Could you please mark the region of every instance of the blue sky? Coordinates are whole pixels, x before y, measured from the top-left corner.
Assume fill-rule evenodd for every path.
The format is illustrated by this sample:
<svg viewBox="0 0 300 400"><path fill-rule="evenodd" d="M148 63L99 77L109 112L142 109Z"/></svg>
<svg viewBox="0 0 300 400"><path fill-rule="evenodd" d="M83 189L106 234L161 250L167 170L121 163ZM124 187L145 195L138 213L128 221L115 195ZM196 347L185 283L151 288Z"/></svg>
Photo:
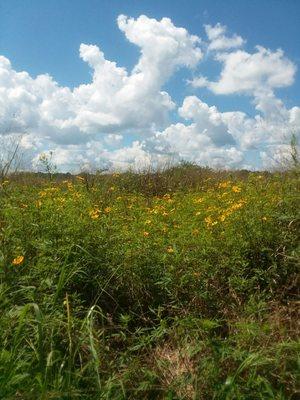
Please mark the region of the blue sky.
<svg viewBox="0 0 300 400"><path fill-rule="evenodd" d="M283 49L288 57L298 65L300 64L300 1L296 0L178 0L165 0L161 1L151 0L71 0L1 0L0 5L0 53L8 57L17 70L25 70L33 74L50 73L60 85L75 86L89 79L87 66L78 58L78 50L80 43L96 44L102 49L107 59L116 61L119 65L131 68L135 65L139 52L137 48L129 43L120 32L116 24L116 19L119 14L124 14L135 18L142 14L158 19L169 16L176 26L186 27L190 33L202 36L204 33L203 24L215 24L219 22L227 26L231 32L235 32L247 39L247 45L250 49L259 44L274 50L279 47ZM293 86L282 91L282 96L291 104L300 102L300 80L298 71L296 81ZM180 100L188 91L182 87L180 80L187 74L181 73L180 79L172 79L168 89ZM222 98L220 105L230 101L228 107L238 102L239 109L241 100ZM208 64L205 69L209 72L213 66ZM213 68L217 72L219 68Z"/></svg>
<svg viewBox="0 0 300 400"><path fill-rule="evenodd" d="M95 45L99 47L107 60L114 61L129 72L138 62L140 55L140 48L129 41L119 29L116 20L121 13L136 19L142 14L159 21L164 17L168 17L176 27L183 27L192 35L196 35L205 41L206 37L204 23L213 26L218 23L228 27L227 36L240 35L246 42L242 48L250 53L255 52L255 46L260 45L275 52L280 47L285 55L297 68L300 64L300 1L294 0L251 0L209 0L169 0L159 1L133 0L129 1L85 0L0 0L0 54L10 60L14 71L26 71L33 78L40 74L49 74L61 86L65 86L71 89L80 85L91 81L91 69L79 56L80 43ZM187 84L185 80L201 75L212 81L217 81L223 65L215 62L214 58L204 54L200 64L191 68L179 68L162 83L161 90L166 90L178 107L182 105L183 100L190 96L196 96L209 106L216 106L220 112L240 111L251 117L257 114L251 93L228 93L224 95L218 95L207 87L197 87ZM273 91L283 102L287 109L300 105L300 85L299 72L295 72L292 84L278 86ZM169 112L170 122L182 121L182 118L175 109ZM125 134L123 143L127 144L135 137L139 136L138 132Z"/></svg>

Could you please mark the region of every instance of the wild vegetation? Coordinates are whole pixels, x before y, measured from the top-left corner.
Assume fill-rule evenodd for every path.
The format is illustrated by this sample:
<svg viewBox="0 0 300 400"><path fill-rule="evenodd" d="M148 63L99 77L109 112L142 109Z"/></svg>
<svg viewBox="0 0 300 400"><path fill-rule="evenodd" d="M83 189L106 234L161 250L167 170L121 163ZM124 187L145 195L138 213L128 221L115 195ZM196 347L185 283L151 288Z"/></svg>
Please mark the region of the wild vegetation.
<svg viewBox="0 0 300 400"><path fill-rule="evenodd" d="M297 300L299 249L299 173L295 170L278 173L216 172L191 165L182 165L162 172L148 173L99 174L62 177L58 175L15 174L2 181L0 191L0 344L0 399L6 399L215 399L296 399L299 395L299 333Z"/></svg>

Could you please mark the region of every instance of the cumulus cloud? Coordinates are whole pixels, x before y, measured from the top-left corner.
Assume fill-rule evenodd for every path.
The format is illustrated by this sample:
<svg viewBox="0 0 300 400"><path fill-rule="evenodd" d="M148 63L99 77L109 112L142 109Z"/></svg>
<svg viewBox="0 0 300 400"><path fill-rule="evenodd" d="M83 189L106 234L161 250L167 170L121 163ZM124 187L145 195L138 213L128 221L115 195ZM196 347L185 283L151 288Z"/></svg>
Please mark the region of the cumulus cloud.
<svg viewBox="0 0 300 400"><path fill-rule="evenodd" d="M208 24L204 26L209 42L208 49L215 51L226 50L243 46L245 44L245 40L242 37L235 34L233 36L229 37L226 35L227 27L218 23L214 26Z"/></svg>
<svg viewBox="0 0 300 400"><path fill-rule="evenodd" d="M215 94L235 94L239 93L254 94L258 94L265 91L269 92L276 88L285 87L291 85L294 81L294 77L296 70L295 65L285 57L283 51L279 49L274 52L257 45L257 51L253 54L240 50L232 53L218 54L215 58L222 63L223 67L219 81L210 83L209 87Z"/></svg>
<svg viewBox="0 0 300 400"><path fill-rule="evenodd" d="M219 112L215 106L210 107L195 96L190 96L185 98L182 105L178 111L182 118L193 121L187 125L180 123L171 125L163 131L156 134L155 143L155 149L166 154L172 154L179 159L185 159L199 164L217 168L228 168L237 167L243 161L243 153L237 148L235 140L230 132L222 113Z"/></svg>
<svg viewBox="0 0 300 400"><path fill-rule="evenodd" d="M195 96L185 97L183 104L178 111L182 118L192 123L188 124L179 123L171 125L163 131L156 134L156 142L155 149L166 154L174 154L177 158L192 161L200 164L218 168L222 167L233 168L250 168L245 160L248 151L255 150L261 159L263 168L268 168L268 163L273 157L279 160L280 148L285 158L292 133L299 133L300 127L299 123L300 107L286 109L280 100L274 98L268 100L274 102L278 108L278 114L274 117L273 109L261 106L260 113L251 118L241 111L227 112L221 112L214 106L208 105ZM270 167L275 164L270 162ZM258 167L252 164L252 168Z"/></svg>
<svg viewBox="0 0 300 400"><path fill-rule="evenodd" d="M118 18L118 25L120 30L124 32L127 39L141 48L141 57L138 63L134 68L134 72L138 74L140 73L151 78L150 84L153 85L153 78L157 79L156 84L158 85L172 74L175 68L182 65L190 68L195 67L202 57L202 50L197 46L200 42L200 38L194 35L190 35L186 29L175 27L169 18L163 18L159 21L141 15L138 19L129 18L121 14Z"/></svg>
<svg viewBox="0 0 300 400"><path fill-rule="evenodd" d="M236 34L228 35L226 27L220 24L204 26L209 41L206 46L198 36L192 35L184 28L176 27L169 18L152 19L143 15L135 19L120 14L117 20L118 27L128 41L139 48L140 54L135 67L130 71L107 59L99 47L91 44L80 44L79 54L82 60L88 64L92 71L91 81L73 88L60 86L51 76L45 74L32 77L26 72L16 72L7 58L0 56L0 136L8 138L22 133L21 146L26 152L34 167L38 168L39 153L53 151L53 161L62 171L77 170L81 168L139 169L152 165L183 159L218 168L248 167L247 155L249 151L255 151L264 168L282 149L285 153L291 132L298 132L300 127L300 107L287 108L275 94L276 89L292 85L297 67L279 50L274 51L258 46L253 53L240 49L247 42ZM194 88L206 88L216 95L251 95L256 115L251 118L241 111L223 112L213 105L208 105L195 95L186 97L179 108L164 88L170 77L180 68L195 70L203 59L203 48L207 48L206 59L220 63L222 68L219 78L214 81L200 75L190 82ZM170 123L170 114L176 112L179 123Z"/></svg>
<svg viewBox="0 0 300 400"><path fill-rule="evenodd" d="M217 168L233 168L239 166L243 158L243 153L234 146L227 146L219 147L215 145L209 136L213 133L213 129L209 132L202 132L195 122L189 125L178 123L170 126L161 132L157 133L155 140L155 144L154 149L163 154L169 154L170 159L179 161L184 160L190 161L202 165Z"/></svg>
<svg viewBox="0 0 300 400"><path fill-rule="evenodd" d="M243 50L239 50L230 52L218 52L214 58L222 64L222 70L218 81L210 81L204 77L196 78L191 82L194 87L206 87L216 94L228 95L229 94L244 94L257 96L272 92L274 89L289 86L293 83L296 70L296 66L288 59L284 56L284 52L280 49L273 52L261 46L257 46L255 53L249 53Z"/></svg>
<svg viewBox="0 0 300 400"><path fill-rule="evenodd" d="M288 110L281 100L276 97L275 93L276 89L292 85L295 79L296 65L286 57L282 49L272 51L261 46L256 46L255 51L251 53L237 48L246 44L241 37L234 35L230 38L225 36L226 30L224 26L218 24L213 27L209 25L205 26L209 42L208 50L214 50L213 59L221 64L222 68L219 78L214 81L200 75L189 82L195 88L206 88L216 95L244 95L252 97L252 102L257 113L252 119L242 112L226 112L219 115L227 129L234 139L237 147L246 154L250 150L257 150L257 154L263 168L267 168L268 162L274 166L273 158L278 161L280 152L286 157L288 146L292 133L299 135L300 126L299 119L300 107L294 107Z"/></svg>
<svg viewBox="0 0 300 400"><path fill-rule="evenodd" d="M160 21L143 16L136 19L119 16L118 21L119 28L124 32L128 40L140 48L141 56L132 73L110 61L106 60L102 51L95 45L80 44L80 56L93 70L92 83L80 85L73 90L59 86L49 75L43 75L33 78L26 72L16 72L5 57L0 57L1 131L26 128L35 131L43 131L46 136L51 136L53 140L72 144L81 141L86 141L85 136L100 133L116 133L126 129L150 129L153 125L162 126L168 122L168 114L175 106L169 94L161 89L175 69L183 66L194 67L202 57L202 52L198 46L200 39L190 34L183 28L175 27L169 18L164 18Z"/></svg>
<svg viewBox="0 0 300 400"><path fill-rule="evenodd" d="M273 145L268 147L262 151L260 151L260 155L262 162L262 168L270 170L275 169L279 169L289 167L294 164L291 155L291 150L290 145L286 144L281 144L279 145Z"/></svg>

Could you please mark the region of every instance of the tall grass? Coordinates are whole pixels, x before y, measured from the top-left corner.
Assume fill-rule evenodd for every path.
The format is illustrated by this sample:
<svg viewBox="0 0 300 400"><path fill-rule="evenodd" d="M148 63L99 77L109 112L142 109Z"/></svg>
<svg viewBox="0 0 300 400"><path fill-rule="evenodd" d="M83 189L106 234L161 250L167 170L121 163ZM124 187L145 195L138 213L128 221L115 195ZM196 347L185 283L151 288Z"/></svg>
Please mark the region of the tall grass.
<svg viewBox="0 0 300 400"><path fill-rule="evenodd" d="M299 352L297 311L299 246L299 180L296 171L280 173L217 172L185 164L164 171L98 175L85 174L77 177L53 175L50 182L46 175L18 174L3 185L0 194L0 299L1 305L0 326L0 399L296 399L298 394Z"/></svg>

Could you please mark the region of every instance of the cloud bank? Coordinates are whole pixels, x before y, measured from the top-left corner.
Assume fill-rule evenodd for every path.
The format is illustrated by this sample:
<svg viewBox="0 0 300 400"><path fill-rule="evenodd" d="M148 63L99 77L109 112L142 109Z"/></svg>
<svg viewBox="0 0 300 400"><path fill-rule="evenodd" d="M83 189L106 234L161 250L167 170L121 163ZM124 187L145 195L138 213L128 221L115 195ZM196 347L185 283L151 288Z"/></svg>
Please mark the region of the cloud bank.
<svg viewBox="0 0 300 400"><path fill-rule="evenodd" d="M4 140L22 134L21 146L27 154L31 168L35 167L41 153L53 150L53 160L61 170L74 171L81 167L98 168L105 167L113 169L140 168L164 162L186 160L217 168L268 168L286 148L292 132L297 133L300 127L300 108L296 106L288 110L276 94L276 89L292 85L295 79L296 67L280 49L273 51L258 45L252 53L243 49L247 41L236 34L228 35L226 27L219 23L215 26L205 25L206 39L190 34L186 29L175 26L169 18L164 18L159 21L142 15L136 19L121 15L117 19L118 27L128 41L139 48L140 56L133 70L129 71L106 58L100 48L91 44L80 44L79 56L92 70L92 81L74 88L62 87L49 75L30 76L27 72L17 72L6 57L0 55L0 137ZM237 95L247 96L254 106L255 114L252 118L241 111L223 112L201 100L199 94L186 97L178 105L164 89L167 82L181 67L188 70L195 76L188 84L197 94L206 89L217 96ZM210 80L201 74L201 67L204 59L221 65L221 73L215 80ZM173 123L171 116L175 113L181 122Z"/></svg>

